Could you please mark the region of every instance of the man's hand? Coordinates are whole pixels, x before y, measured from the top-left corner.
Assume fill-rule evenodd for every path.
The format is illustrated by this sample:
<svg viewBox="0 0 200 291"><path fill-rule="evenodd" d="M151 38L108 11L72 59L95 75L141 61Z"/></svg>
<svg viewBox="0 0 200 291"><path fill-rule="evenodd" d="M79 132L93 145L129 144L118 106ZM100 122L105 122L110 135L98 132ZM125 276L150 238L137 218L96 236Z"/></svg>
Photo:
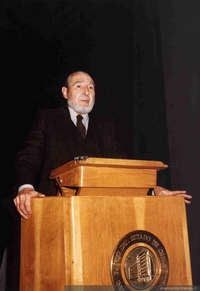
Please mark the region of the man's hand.
<svg viewBox="0 0 200 291"><path fill-rule="evenodd" d="M45 195L40 193L36 191L31 188L23 188L14 199L14 203L17 209L17 210L23 218L27 219L31 213L31 209L30 205L31 203L30 201L32 197L45 197Z"/></svg>
<svg viewBox="0 0 200 291"><path fill-rule="evenodd" d="M188 195L186 191L180 190L172 191L159 186L157 186L154 188L154 192L156 196L181 196L185 198L185 202L186 204L190 204L192 202L189 200L193 197L190 195Z"/></svg>

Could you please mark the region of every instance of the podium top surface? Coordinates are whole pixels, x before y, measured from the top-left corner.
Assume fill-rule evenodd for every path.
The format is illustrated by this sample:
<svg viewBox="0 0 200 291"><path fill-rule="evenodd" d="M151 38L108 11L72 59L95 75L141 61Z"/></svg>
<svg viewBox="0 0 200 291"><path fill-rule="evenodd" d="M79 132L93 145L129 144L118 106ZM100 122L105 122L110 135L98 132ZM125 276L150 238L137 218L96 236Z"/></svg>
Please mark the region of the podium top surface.
<svg viewBox="0 0 200 291"><path fill-rule="evenodd" d="M62 174L70 169L71 171L73 168L82 167L107 167L118 168L141 169L150 169L158 171L162 170L168 167L169 166L160 161L146 160L121 159L108 158L86 157L75 157L74 159L55 169L51 172L49 177L50 179L54 179L59 176L58 175Z"/></svg>

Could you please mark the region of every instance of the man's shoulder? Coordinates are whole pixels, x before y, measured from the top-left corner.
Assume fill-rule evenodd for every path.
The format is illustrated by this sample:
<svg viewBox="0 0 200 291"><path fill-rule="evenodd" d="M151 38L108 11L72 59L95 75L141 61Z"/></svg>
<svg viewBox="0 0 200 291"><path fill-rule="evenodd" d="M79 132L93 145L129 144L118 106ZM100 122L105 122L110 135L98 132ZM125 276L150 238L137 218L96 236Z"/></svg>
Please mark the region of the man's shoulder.
<svg viewBox="0 0 200 291"><path fill-rule="evenodd" d="M38 109L37 114L37 116L44 117L49 117L47 116L51 117L55 116L57 117L59 115L66 114L67 111L68 113L68 107L66 106L59 106L61 107L46 108L42 108Z"/></svg>

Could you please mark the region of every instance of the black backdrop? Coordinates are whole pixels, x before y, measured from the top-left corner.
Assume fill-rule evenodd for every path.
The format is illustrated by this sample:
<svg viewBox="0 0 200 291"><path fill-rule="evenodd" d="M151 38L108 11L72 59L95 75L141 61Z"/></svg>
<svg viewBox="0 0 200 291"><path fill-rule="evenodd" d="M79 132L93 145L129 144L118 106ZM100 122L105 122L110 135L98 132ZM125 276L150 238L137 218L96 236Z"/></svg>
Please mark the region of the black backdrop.
<svg viewBox="0 0 200 291"><path fill-rule="evenodd" d="M200 201L199 196L199 189L200 141L199 137L200 129L200 55L200 42L198 32L200 28L200 2L195 0L194 1L180 0L159 0L163 59L167 114L169 143L171 184L174 189L187 189L188 193L193 195L192 204L187 207L188 221L193 277L194 284L200 284L200 221L198 217Z"/></svg>
<svg viewBox="0 0 200 291"><path fill-rule="evenodd" d="M79 69L84 69L90 72L94 78L97 86L97 94L96 109L101 110L103 114L109 113L117 124L120 137L130 155L136 158L157 159L169 164L165 99L160 34L159 11L157 1L151 1L151 5L143 1L105 1L101 0L73 1L27 1L2 1L1 14L1 66L3 74L2 85L4 89L4 108L9 109L5 117L13 122L3 123L6 118L2 116L2 130L6 138L2 142L6 148L9 141L12 146L9 156L5 157L4 165L10 167L8 160L12 161L17 150L21 147L36 110L41 107L50 107L60 105L60 81L64 73Z"/></svg>
<svg viewBox="0 0 200 291"><path fill-rule="evenodd" d="M193 203L187 208L191 247L191 255L193 270L194 284L199 284L199 238L200 228L196 218L198 212L197 169L199 144L197 140L199 125L199 70L197 65L199 56L197 33L199 24L198 17L198 12L200 5L197 1L178 0L174 1L158 0L147 1L143 0L94 0L44 1L28 0L12 1L2 0L0 9L1 71L2 88L1 135L3 182L2 199L8 195L8 185L12 184L12 173L15 154L22 145L35 113L41 107L54 107L62 103L60 91L61 79L64 73L79 69L89 71L95 79L96 85L96 105L95 110L100 110L104 114L110 114L117 126L119 137L122 141L131 158L149 159L160 160L169 165L169 170L165 170L165 174L159 176L160 182L169 187L180 189L187 189L193 196Z"/></svg>

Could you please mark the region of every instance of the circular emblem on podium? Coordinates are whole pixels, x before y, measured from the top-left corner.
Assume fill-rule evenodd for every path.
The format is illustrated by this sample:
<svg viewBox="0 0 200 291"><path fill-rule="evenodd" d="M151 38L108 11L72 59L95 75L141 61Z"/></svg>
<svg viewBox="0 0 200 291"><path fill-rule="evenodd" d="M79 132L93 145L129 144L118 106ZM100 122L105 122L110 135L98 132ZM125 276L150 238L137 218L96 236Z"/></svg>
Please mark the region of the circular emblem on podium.
<svg viewBox="0 0 200 291"><path fill-rule="evenodd" d="M169 268L169 263L167 253L164 246L160 240L153 234L149 232L142 230L137 230L129 233L122 238L118 243L113 252L111 260L111 279L115 290L125 291L144 290L160 290L160 286L166 286L168 280Z"/></svg>

